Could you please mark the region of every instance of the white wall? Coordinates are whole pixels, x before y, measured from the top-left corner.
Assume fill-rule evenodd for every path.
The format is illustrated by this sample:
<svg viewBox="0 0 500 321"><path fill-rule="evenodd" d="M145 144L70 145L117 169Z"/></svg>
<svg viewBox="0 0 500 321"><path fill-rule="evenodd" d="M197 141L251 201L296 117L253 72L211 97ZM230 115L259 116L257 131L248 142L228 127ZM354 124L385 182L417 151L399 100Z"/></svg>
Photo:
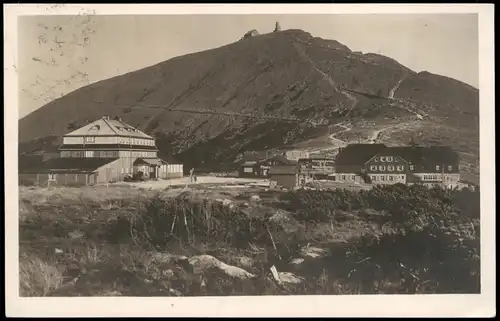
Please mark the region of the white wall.
<svg viewBox="0 0 500 321"><path fill-rule="evenodd" d="M406 184L406 174L400 174L402 173L394 174L386 174L388 173L380 174L376 174L370 173L369 175L372 180L372 184L394 184L399 183ZM383 178L384 180L381 179Z"/></svg>
<svg viewBox="0 0 500 321"><path fill-rule="evenodd" d="M118 142L118 137L114 136L115 137L108 137L94 136L94 141L93 143L87 142L85 142L86 145L97 144L117 144ZM84 137L72 137L68 136L70 137L64 137L63 139L63 143L66 144L84 144Z"/></svg>

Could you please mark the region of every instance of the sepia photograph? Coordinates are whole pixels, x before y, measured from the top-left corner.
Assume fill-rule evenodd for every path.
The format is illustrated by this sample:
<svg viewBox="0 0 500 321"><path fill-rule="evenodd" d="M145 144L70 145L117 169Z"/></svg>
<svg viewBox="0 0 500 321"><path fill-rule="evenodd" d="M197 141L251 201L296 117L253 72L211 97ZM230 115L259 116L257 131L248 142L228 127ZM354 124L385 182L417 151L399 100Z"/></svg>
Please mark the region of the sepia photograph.
<svg viewBox="0 0 500 321"><path fill-rule="evenodd" d="M395 306L398 298L412 302L422 295L456 295L457 313L494 313L494 237L494 113L493 38L483 38L493 34L493 6L446 5L447 10L420 10L400 4L394 12L368 5L363 13L328 4L329 10L278 9L264 12L271 5L259 5L254 13L235 5L227 12L214 5L195 10L166 5L101 5L43 4L12 7L12 27L4 33L12 63L5 63L5 132L5 138L6 180L6 230L15 280L9 281L20 299L35 298L124 298L129 306L142 298L161 298L158 306L169 306L171 297L215 300L240 296L240 303L216 303L238 315L237 306L260 307L249 300L280 298L280 308L294 310L317 298L348 299L355 315L357 297L373 304L383 297L387 309L418 313ZM183 304L192 310L198 300ZM439 297L428 296L436 308ZM485 302L483 311L471 305ZM75 316L84 306L73 305Z"/></svg>

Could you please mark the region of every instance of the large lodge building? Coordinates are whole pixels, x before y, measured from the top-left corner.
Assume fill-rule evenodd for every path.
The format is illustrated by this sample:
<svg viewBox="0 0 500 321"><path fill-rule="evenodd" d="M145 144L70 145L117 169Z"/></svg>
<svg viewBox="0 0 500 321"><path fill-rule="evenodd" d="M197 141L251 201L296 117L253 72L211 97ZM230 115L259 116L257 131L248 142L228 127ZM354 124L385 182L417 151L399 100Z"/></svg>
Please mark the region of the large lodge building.
<svg viewBox="0 0 500 321"><path fill-rule="evenodd" d="M84 185L113 182L122 180L127 176L142 172L145 177L153 179L160 178L174 178L183 176L183 165L172 159L165 160L158 158L158 151L154 138L125 123L119 118L113 119L106 116L67 134L63 138L63 143L59 148L59 157L47 160L39 166L23 170L20 174L20 180L28 181L37 185L51 184L60 185Z"/></svg>
<svg viewBox="0 0 500 321"><path fill-rule="evenodd" d="M292 172L290 164L286 169L287 175L295 177L295 187L303 186L318 180L326 180L339 182L377 185L386 184L421 184L429 187L437 185L447 188L454 188L458 186L460 179L458 154L449 147L443 146L407 146L389 147L383 144L352 144L340 149L335 159L303 158L298 160ZM271 173L278 172L278 167L275 172L272 167ZM288 181L287 187L292 187Z"/></svg>
<svg viewBox="0 0 500 321"><path fill-rule="evenodd" d="M352 144L340 150L336 160L336 180L341 181L354 181L375 184L413 184L417 183L429 186L438 185L448 188L457 187L460 180L459 165L459 155L448 146L407 146L389 147L383 144Z"/></svg>

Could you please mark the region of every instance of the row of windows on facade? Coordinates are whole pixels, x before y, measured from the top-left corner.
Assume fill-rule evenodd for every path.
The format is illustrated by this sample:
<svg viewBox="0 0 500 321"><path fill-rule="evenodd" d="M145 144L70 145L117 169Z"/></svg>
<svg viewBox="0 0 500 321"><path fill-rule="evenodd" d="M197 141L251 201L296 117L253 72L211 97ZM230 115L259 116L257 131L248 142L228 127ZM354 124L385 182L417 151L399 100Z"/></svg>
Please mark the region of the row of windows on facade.
<svg viewBox="0 0 500 321"><path fill-rule="evenodd" d="M304 166L307 168L309 168L313 166L320 167L334 167L335 165L336 164L332 161L320 162L322 161L312 161L312 162L304 164L303 166Z"/></svg>
<svg viewBox="0 0 500 321"><path fill-rule="evenodd" d="M144 145L142 146L155 146L155 141L151 139L130 138L128 137L118 137L118 143L121 144ZM83 139L85 143L95 143L95 139L97 139L93 136L87 136Z"/></svg>
<svg viewBox="0 0 500 321"><path fill-rule="evenodd" d="M381 157L376 157L374 158L374 162L394 162L392 161L398 162L398 158L397 157L389 156L379 156Z"/></svg>
<svg viewBox="0 0 500 321"><path fill-rule="evenodd" d="M388 165L387 167L385 165L371 165L370 168L371 171L377 171L377 170L381 171L385 171L386 169L386 167L388 171L396 171L394 170L400 171L404 171L404 166L400 165L397 165L396 167L392 165ZM415 171L415 166L413 165L409 165L409 169L413 171L414 169ZM436 165L435 168L437 171L441 170L441 169L440 165ZM448 165L448 170L451 171L452 169L452 165Z"/></svg>
<svg viewBox="0 0 500 321"><path fill-rule="evenodd" d="M377 175L371 175L370 177L372 181L396 181L399 179L403 180L405 179L405 175L381 175L383 176ZM431 181L436 181L440 179L440 175L423 175L421 179ZM356 175L341 175L339 180L353 180L353 182L356 178ZM452 178L453 177L446 176L445 179L451 182Z"/></svg>
<svg viewBox="0 0 500 321"><path fill-rule="evenodd" d="M84 151L86 152L80 151L61 151L61 157L68 157L77 158L84 157L89 158L96 157L109 158L118 157L118 151ZM156 152L142 151L133 151L126 154L126 156L133 157L156 157Z"/></svg>

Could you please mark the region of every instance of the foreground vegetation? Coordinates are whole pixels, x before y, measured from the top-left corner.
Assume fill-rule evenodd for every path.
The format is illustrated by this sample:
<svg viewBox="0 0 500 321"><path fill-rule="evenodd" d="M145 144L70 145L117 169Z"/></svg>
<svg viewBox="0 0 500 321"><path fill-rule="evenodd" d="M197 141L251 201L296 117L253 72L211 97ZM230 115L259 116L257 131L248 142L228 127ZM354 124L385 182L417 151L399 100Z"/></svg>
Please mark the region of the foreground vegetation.
<svg viewBox="0 0 500 321"><path fill-rule="evenodd" d="M22 296L94 296L98 295L161 296L289 294L441 293L480 293L479 226L479 191L449 191L412 186L395 185L364 191L331 190L327 191L243 191L222 193L221 199L208 198L203 191L189 190L172 197L168 192L156 193L152 191L71 188L51 190L24 187L20 193L20 291Z"/></svg>

